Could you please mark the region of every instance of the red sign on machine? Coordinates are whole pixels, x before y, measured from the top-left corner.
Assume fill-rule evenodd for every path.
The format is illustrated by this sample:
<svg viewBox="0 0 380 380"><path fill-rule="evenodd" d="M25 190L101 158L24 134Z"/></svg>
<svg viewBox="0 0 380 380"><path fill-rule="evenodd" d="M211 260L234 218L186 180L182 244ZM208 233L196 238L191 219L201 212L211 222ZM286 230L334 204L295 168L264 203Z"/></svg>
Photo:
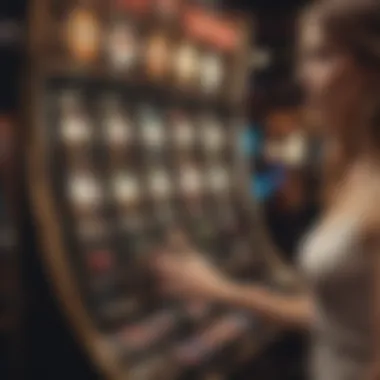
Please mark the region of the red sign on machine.
<svg viewBox="0 0 380 380"><path fill-rule="evenodd" d="M197 39L215 46L223 50L234 50L239 42L239 38L238 27L233 22L221 18L213 14L207 13L200 9L194 8L189 8L184 14L184 27L187 34Z"/></svg>

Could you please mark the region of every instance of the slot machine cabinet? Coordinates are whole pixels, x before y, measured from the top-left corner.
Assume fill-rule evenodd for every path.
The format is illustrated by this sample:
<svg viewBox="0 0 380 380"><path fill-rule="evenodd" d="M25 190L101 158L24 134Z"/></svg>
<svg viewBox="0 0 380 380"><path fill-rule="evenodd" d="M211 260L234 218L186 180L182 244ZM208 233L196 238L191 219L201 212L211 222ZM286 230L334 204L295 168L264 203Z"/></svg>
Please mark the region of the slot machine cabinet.
<svg viewBox="0 0 380 380"><path fill-rule="evenodd" d="M32 72L29 88L31 130L28 166L32 203L41 241L45 247L41 256L66 316L88 355L100 373L111 380L190 379L224 379L240 362L250 359L276 336L278 330L245 313L202 304L180 305L170 300L158 298L146 268L152 251L173 226L182 228L220 269L239 279L263 281L269 286L284 287L290 275L267 243L257 208L248 196L248 179L244 161L239 154L239 135L241 128L244 82L247 73L248 27L239 17L209 12L184 1L115 0L107 2L96 0L45 0L34 2L30 14L31 30L29 48Z"/></svg>

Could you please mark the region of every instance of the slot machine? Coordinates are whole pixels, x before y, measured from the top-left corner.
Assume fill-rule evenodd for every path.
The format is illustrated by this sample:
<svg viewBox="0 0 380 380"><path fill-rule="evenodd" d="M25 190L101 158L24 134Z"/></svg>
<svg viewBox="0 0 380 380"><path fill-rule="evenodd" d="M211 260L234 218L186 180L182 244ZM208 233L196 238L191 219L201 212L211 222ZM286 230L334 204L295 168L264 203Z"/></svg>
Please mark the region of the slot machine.
<svg viewBox="0 0 380 380"><path fill-rule="evenodd" d="M226 14L207 11L190 2L170 0L76 0L44 0L35 2L31 10L29 51L32 71L29 88L31 131L28 167L31 196L40 239L44 246L41 257L67 320L99 373L112 380L206 379L224 379L242 362L250 360L280 332L276 328L238 310L227 310L215 305L193 304L183 305L158 297L147 267L153 250L171 228L180 226L220 269L243 281L262 281L267 285L287 289L292 287L292 278L273 252L260 219L257 205L250 199L248 173L239 145L243 117L244 83L248 73L249 27L244 19Z"/></svg>

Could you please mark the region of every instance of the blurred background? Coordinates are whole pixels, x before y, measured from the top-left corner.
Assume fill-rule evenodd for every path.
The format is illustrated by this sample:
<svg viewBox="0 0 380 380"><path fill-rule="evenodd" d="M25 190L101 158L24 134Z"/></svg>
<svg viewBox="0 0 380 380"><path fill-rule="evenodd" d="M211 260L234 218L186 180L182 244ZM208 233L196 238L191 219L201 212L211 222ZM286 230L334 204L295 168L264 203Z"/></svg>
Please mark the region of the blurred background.
<svg viewBox="0 0 380 380"><path fill-rule="evenodd" d="M31 0L1 0L0 7L0 208L0 378L67 379L87 379L98 378L94 367L87 359L59 310L55 295L46 279L40 260L40 246L38 242L38 226L31 214L31 206L26 184L25 151L28 147L29 121L24 110L26 100L25 83L31 69L28 55ZM297 242L319 212L319 143L310 134L306 134L302 114L302 98L294 78L294 62L297 34L297 16L307 1L295 0L197 0L202 8L233 15L240 14L252 24L249 51L250 74L246 78L247 95L245 107L247 116L245 130L241 137L241 150L249 164L250 172L249 193L263 206L263 221L268 227L272 239L281 250L285 261L294 262ZM236 369L234 376L238 379L269 379L269 367L276 366L282 369L283 378L292 379L303 378L304 349L303 338L291 334L280 339L263 353L260 359ZM40 23L45 21L41 12Z"/></svg>

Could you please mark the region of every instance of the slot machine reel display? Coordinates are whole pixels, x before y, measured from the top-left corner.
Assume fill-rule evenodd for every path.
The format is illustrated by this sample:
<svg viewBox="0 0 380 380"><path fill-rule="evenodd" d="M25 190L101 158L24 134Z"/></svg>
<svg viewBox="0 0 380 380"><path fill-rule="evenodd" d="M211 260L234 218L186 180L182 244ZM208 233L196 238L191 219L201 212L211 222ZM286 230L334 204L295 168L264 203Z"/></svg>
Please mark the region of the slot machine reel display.
<svg viewBox="0 0 380 380"><path fill-rule="evenodd" d="M241 183L245 183L244 163L239 152L240 114L243 89L238 82L242 71L246 70L247 32L243 22L223 14L212 14L190 4L177 1L120 0L109 2L86 0L65 2L44 0L35 2L36 15L43 6L50 19L35 26L31 40L40 42L37 56L31 57L38 74L31 82L33 148L29 168L35 214L41 225L41 236L45 243L44 258L65 311L96 366L111 380L222 379L241 361L252 357L257 350L272 338L274 329L239 311L233 312L219 306L194 303L183 305L158 296L148 263L168 232L180 228L222 270L237 278L266 280L275 267L268 255L251 252L262 236ZM240 86L240 95L234 90Z"/></svg>

